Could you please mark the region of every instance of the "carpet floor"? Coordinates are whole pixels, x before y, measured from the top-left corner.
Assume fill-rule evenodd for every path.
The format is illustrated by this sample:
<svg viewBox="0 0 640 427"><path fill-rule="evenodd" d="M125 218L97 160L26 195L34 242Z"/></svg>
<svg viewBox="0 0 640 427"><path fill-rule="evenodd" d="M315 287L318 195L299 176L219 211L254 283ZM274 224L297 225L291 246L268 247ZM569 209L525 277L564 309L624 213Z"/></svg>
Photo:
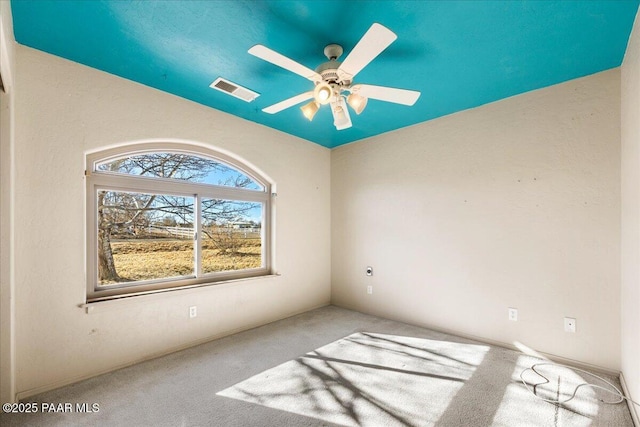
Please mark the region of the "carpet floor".
<svg viewBox="0 0 640 427"><path fill-rule="evenodd" d="M1 426L436 426L440 427L475 426L634 426L626 403L611 405L599 400L613 400L612 395L598 388L580 387L575 397L564 404L553 404L534 397L520 381L521 374L540 397L558 400L568 399L580 383L591 382L610 389L609 385L585 373L548 365L539 368L548 381L526 369L542 360L515 351L335 307L329 306L266 325L29 398L28 402L37 402L39 407L69 403L75 408L71 411L0 415ZM99 411L80 413L75 404L87 404L84 409L91 409L93 403L98 403ZM605 376L606 380L620 389L619 379Z"/></svg>

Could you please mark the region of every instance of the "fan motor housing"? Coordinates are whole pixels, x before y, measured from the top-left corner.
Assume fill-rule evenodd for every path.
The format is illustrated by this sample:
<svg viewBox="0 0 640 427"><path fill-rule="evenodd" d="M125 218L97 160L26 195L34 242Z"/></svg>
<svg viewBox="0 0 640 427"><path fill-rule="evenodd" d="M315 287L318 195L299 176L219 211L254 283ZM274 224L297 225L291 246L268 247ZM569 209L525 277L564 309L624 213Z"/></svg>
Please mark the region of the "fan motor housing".
<svg viewBox="0 0 640 427"><path fill-rule="evenodd" d="M324 49L324 54L330 60L323 63L318 66L315 71L320 74L325 82L332 84L337 84L341 86L348 86L351 82L349 81L341 80L337 71L342 62L336 60L343 54L343 48L337 44L329 44Z"/></svg>
<svg viewBox="0 0 640 427"><path fill-rule="evenodd" d="M324 63L317 67L315 71L322 76L323 80L327 82L332 83L337 82L338 78L337 70L342 63L334 60L329 61Z"/></svg>

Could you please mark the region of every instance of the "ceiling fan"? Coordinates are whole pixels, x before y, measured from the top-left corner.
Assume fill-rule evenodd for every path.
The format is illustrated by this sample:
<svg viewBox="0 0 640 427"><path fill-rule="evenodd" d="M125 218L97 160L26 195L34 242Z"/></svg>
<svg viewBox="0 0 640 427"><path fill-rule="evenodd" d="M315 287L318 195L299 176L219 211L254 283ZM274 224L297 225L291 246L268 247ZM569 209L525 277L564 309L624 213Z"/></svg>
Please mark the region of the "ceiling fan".
<svg viewBox="0 0 640 427"><path fill-rule="evenodd" d="M267 113L274 114L305 101L312 99L309 103L301 107L303 114L311 121L322 105L330 104L336 130L342 130L351 127L352 123L347 107L347 102L358 115L363 111L369 98L411 106L416 102L420 95L418 91L363 84L354 84L353 80L356 75L394 41L398 38L393 32L380 24L374 23L342 62L338 61L343 52L342 46L335 44L328 44L323 51L329 61L321 64L314 71L263 45L256 45L247 50L250 54L306 78L314 83L314 89L284 100L263 109Z"/></svg>

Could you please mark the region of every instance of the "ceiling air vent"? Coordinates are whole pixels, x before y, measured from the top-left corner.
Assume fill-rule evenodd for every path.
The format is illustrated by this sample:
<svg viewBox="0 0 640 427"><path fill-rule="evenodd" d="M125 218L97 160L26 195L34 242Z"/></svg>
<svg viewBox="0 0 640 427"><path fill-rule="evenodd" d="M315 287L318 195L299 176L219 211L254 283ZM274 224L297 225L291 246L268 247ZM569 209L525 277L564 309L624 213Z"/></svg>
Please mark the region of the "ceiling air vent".
<svg viewBox="0 0 640 427"><path fill-rule="evenodd" d="M218 77L210 86L210 87L221 91L238 98L248 102L252 101L260 95L255 92L231 82L228 80Z"/></svg>

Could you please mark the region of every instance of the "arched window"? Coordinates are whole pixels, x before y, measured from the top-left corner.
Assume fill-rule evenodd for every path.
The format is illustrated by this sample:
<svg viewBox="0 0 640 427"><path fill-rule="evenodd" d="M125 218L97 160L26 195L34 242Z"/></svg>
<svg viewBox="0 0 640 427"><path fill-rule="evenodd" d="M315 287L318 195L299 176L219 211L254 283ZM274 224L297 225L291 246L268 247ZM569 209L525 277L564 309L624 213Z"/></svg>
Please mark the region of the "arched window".
<svg viewBox="0 0 640 427"><path fill-rule="evenodd" d="M87 301L94 301L189 286L198 286L222 281L271 274L270 250L271 184L249 167L226 155L198 146L167 143L142 143L90 154L87 158L87 240L88 244Z"/></svg>

